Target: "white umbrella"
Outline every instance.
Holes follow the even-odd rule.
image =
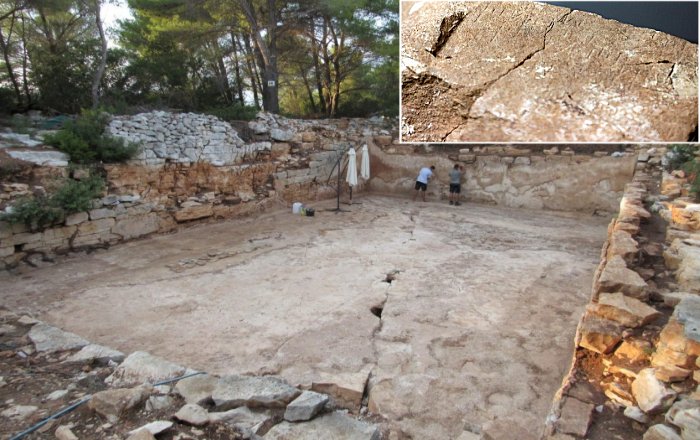
[[[358,182],[357,176],[356,154],[355,149],[351,147],[348,152],[348,166],[347,170],[346,181],[351,187],[356,186]]]
[[[351,147],[348,152],[348,166],[346,178],[346,181],[350,187],[350,194],[349,192],[350,199],[349,203],[352,204],[352,190],[353,186],[356,186],[358,182],[357,177],[357,173],[356,154],[355,149]]]
[[[363,179],[368,180],[370,176],[370,168],[368,148],[366,144],[364,144],[361,150],[362,154],[361,159],[361,167],[360,174]]]

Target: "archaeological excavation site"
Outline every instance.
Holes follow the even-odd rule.
[[[697,202],[697,146],[685,145],[480,145],[400,144],[396,118],[297,120],[261,112],[253,121],[233,125],[206,114],[157,112],[112,117],[106,131],[117,137],[142,141],[138,155],[126,163],[92,168],[70,163],[66,155],[25,134],[0,133],[3,166],[14,171],[2,178],[3,221],[0,225],[2,308],[0,331],[0,431],[3,438],[160,439],[692,439],[700,434],[700,399],[696,393],[700,348],[700,206]],[[58,175],[77,183],[90,182],[96,173],[105,181],[87,207],[49,221],[18,222],[24,196],[42,193]],[[448,173],[455,164],[465,167],[460,206],[448,204]],[[417,170],[435,165],[425,200],[412,200]],[[347,170],[358,171],[352,194]]]
[[[697,140],[698,108],[698,45],[674,35],[605,18],[598,14],[537,2],[402,1],[401,6],[401,72],[402,102],[401,141],[406,142],[682,142]],[[678,20],[694,21],[697,30],[697,17],[692,15]],[[657,14],[667,15],[661,8]]]

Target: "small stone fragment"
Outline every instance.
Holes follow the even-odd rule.
[[[265,440],[285,440],[289,439],[302,440],[335,439],[352,440],[379,440],[380,436],[380,431],[376,426],[360,421],[354,419],[344,414],[337,412],[326,414],[304,423],[298,423],[282,422],[272,427],[265,436]]]
[[[619,291],[614,293],[601,293],[598,300],[598,303],[593,305],[591,309],[598,316],[618,322],[628,327],[636,328],[647,324],[653,321],[662,314],[654,308],[637,299],[626,296]]]
[[[639,408],[635,406],[629,406],[625,408],[624,413],[625,416],[640,423],[645,424],[649,422],[649,417]]]
[[[678,426],[681,430],[681,437],[685,440],[696,440],[700,439],[700,408],[689,408],[677,412],[674,417],[674,425]]]
[[[61,425],[56,429],[54,433],[55,437],[59,440],[78,440],[78,438],[72,431],[69,427],[65,425]]]
[[[68,394],[68,390],[57,390],[53,392],[46,396],[46,400],[57,400],[61,399],[67,395]]]
[[[0,412],[0,415],[9,418],[14,419],[19,421],[24,420],[34,414],[38,409],[36,406],[26,405],[14,405]]]
[[[152,433],[145,429],[138,429],[138,430],[134,432],[127,437],[127,440],[156,440],[155,436]]]
[[[173,422],[160,420],[158,421],[151,422],[136,429],[129,432],[130,435],[133,435],[139,431],[145,430],[155,436],[169,429],[173,426]]]
[[[586,316],[583,321],[580,329],[581,335],[580,346],[601,354],[606,354],[610,352],[614,349],[621,339],[622,330],[618,324],[612,321],[598,318],[591,316]]]
[[[64,361],[65,363],[76,362],[84,362],[95,361],[105,366],[110,360],[118,363],[123,361],[125,357],[124,353],[113,349],[96,344],[89,344],[84,347],[78,352],[70,356]]]

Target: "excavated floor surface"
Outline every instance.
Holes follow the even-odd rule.
[[[217,374],[234,373],[279,374],[294,384],[333,380],[349,383],[369,375],[369,407],[385,416],[392,426],[416,438],[457,438],[465,431],[493,430],[526,439],[538,432],[571,358],[574,329],[590,294],[591,280],[605,235],[607,219],[580,214],[545,212],[467,204],[456,208],[444,202],[414,203],[407,199],[372,196],[338,214],[317,209],[316,217],[296,217],[286,210],[244,219],[191,227],[174,234],[156,236],[85,255],[73,255],[47,267],[0,275],[4,305],[14,311],[25,312],[98,343],[129,352],[141,349],[187,366]],[[333,207],[334,202],[316,204],[316,208]]]

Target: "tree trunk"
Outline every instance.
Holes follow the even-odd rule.
[[[236,90],[238,97],[239,102],[243,105],[245,105],[243,93],[242,81],[240,72],[240,68],[238,54],[238,48],[237,39],[234,32],[231,30],[230,35],[233,49],[234,69],[236,85]]]
[[[317,91],[319,96],[319,101],[320,111],[324,114],[326,114],[326,105],[321,78],[321,73],[319,59],[319,48],[316,42],[316,27],[315,18],[311,20],[311,39],[312,57],[314,65],[314,71]]]
[[[225,103],[228,105],[233,101],[233,96],[228,77],[228,72],[223,57],[222,51],[217,39],[214,38],[212,42],[213,51],[214,51],[215,62],[213,67],[216,77],[217,85]]]
[[[29,109],[32,103],[31,95],[29,90],[28,69],[28,55],[26,35],[25,20],[24,12],[20,17],[22,25],[21,27],[22,31],[22,65],[23,85],[23,89],[25,94],[26,100],[26,105]]]
[[[101,56],[98,68],[93,77],[91,93],[92,93],[92,107],[96,109],[99,105],[99,87],[104,75],[107,57],[107,42],[104,31],[100,15],[100,0],[94,0],[95,16],[95,23],[99,33],[101,45]]]
[[[256,48],[262,60],[263,79],[262,83],[263,97],[263,108],[267,111],[279,114],[278,85],[277,58],[276,40],[277,26],[277,18],[275,0],[268,0],[267,34],[270,43],[266,43],[261,34],[261,29],[260,29],[251,4],[249,0],[238,0],[251,27],[252,34]]]
[[[326,116],[332,116],[332,98],[331,93],[333,81],[332,80],[332,74],[331,69],[332,61],[328,49],[328,30],[330,26],[330,19],[324,15],[323,32],[323,41],[322,43],[324,67],[324,87],[326,95],[325,99],[326,101]]]
[[[22,108],[22,97],[21,90],[12,66],[10,58],[10,42],[15,21],[15,17],[13,13],[10,25],[10,29],[6,41],[0,26],[0,48],[3,52],[3,56],[9,76],[15,92],[17,101],[17,106]]]
[[[260,106],[258,91],[259,78],[257,73],[256,66],[253,53],[248,35],[244,33],[243,38],[247,54],[246,60],[254,96],[255,105],[259,110]]]
[[[299,74],[301,77],[305,86],[313,113],[317,112],[315,101],[313,97],[313,92],[308,80],[303,66],[299,63]]]

